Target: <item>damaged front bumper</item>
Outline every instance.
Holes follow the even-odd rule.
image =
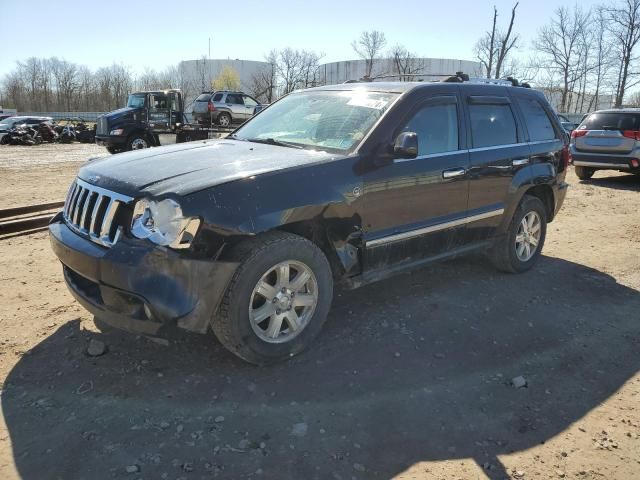
[[[199,333],[206,333],[207,329],[231,278],[237,268],[237,263],[217,261],[189,257],[189,252],[179,252],[144,241],[123,237],[110,249],[96,244],[71,230],[59,214],[52,221],[49,227],[50,240],[54,252],[63,265],[64,277],[71,292],[80,304],[99,319],[114,327],[149,335],[162,335],[163,328],[175,326]]]

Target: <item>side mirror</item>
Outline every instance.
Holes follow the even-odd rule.
[[[394,156],[401,158],[415,158],[418,154],[418,140],[416,132],[403,132],[398,135],[395,141],[393,149]]]

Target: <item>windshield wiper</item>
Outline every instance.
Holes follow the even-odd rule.
[[[247,141],[256,143],[260,143],[281,146],[291,148],[295,148],[300,149],[304,148],[303,146],[298,144],[279,140],[272,138],[250,138],[245,140]]]

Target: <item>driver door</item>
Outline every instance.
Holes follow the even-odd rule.
[[[157,133],[170,132],[170,118],[169,97],[164,94],[149,94],[149,125],[152,130]]]
[[[461,106],[456,95],[449,91],[440,95],[435,93],[418,103],[393,134],[394,140],[400,132],[416,132],[418,140],[418,155],[414,158],[397,158],[365,175],[363,223],[366,245],[365,266],[367,270],[386,269],[396,264],[409,263],[448,252],[462,244],[468,205],[469,181],[467,174],[469,166],[469,153],[464,147],[466,139]]]

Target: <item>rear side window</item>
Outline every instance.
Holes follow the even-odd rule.
[[[517,132],[514,117],[511,109],[508,104],[469,104],[473,147],[477,148],[512,144],[517,143]]]
[[[200,94],[196,99],[197,102],[208,102],[210,97],[210,94]]]
[[[640,115],[632,113],[604,112],[606,113],[596,113],[589,115],[589,117],[585,119],[579,129],[596,130],[640,130]]]
[[[219,94],[215,94],[212,99],[213,102],[218,102],[222,101],[223,95],[222,93],[217,93]]]
[[[426,155],[459,150],[458,141],[458,125],[456,104],[452,103],[447,104],[431,105],[425,105],[416,112],[403,129],[403,131],[416,132],[418,139],[418,155]]]
[[[516,98],[524,116],[531,141],[538,141],[551,140],[555,139],[556,134],[552,124],[546,112],[538,100],[534,98]]]

